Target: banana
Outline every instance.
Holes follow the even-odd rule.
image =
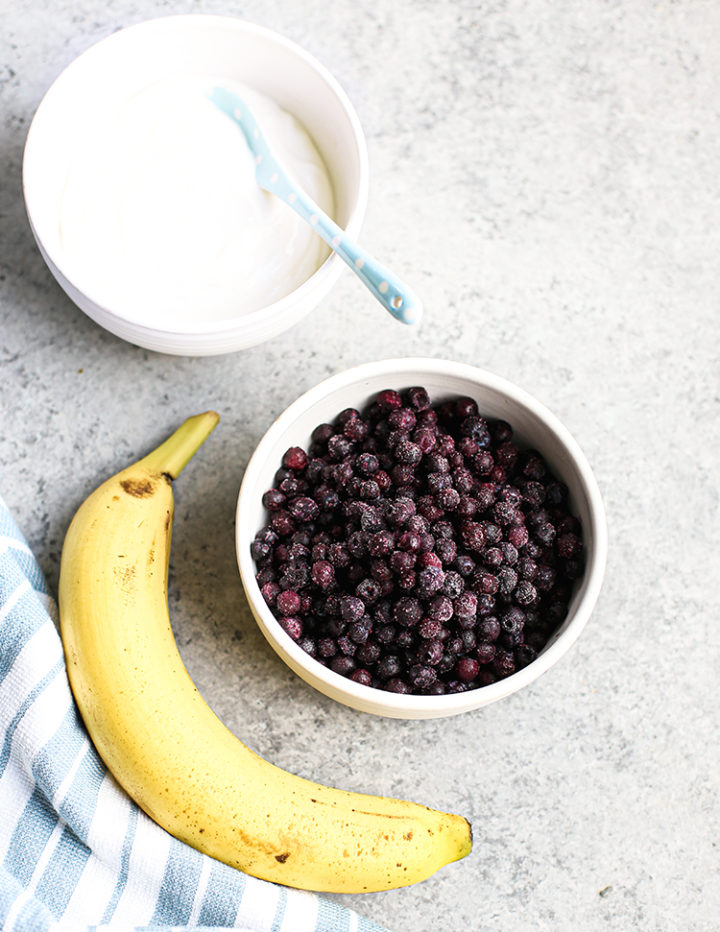
[[[422,881],[444,865],[467,855],[472,846],[470,824],[461,816],[440,812],[415,803],[329,788],[287,772],[256,755],[222,724],[204,701],[185,668],[175,642],[168,611],[167,580],[173,512],[172,483],[215,426],[219,415],[208,412],[188,419],[156,450],[103,483],[80,507],[70,525],[63,545],[59,587],[61,632],[72,691],[93,742],[112,774],[144,811],[171,834],[212,857],[259,878],[307,890],[355,893],[385,890]]]

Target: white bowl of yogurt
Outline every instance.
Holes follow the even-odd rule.
[[[41,253],[59,284],[81,310],[116,336],[150,350],[182,355],[210,355],[240,350],[264,342],[295,325],[325,298],[343,270],[343,263],[289,207],[257,186],[252,157],[240,129],[207,98],[208,88],[222,83],[246,99],[287,171],[352,238],[358,237],[367,205],[368,169],[366,142],[357,114],[344,91],[325,67],[295,43],[267,29],[230,16],[182,15],[150,20],[113,33],[76,58],[53,83],[37,109],[25,141],[23,184],[28,219]]]

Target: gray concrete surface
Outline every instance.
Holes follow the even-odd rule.
[[[395,932],[525,932],[529,930],[715,930],[720,923],[718,683],[720,671],[718,554],[720,155],[720,9],[705,0],[602,2],[397,0],[393,3],[179,0],[56,1],[2,0],[0,250],[0,489],[55,586],[63,535],[73,511],[96,483],[143,452],[188,413],[215,406],[222,425],[177,485],[178,507],[170,585],[174,625],[189,670],[217,712],[251,747],[289,770],[347,788],[407,797],[467,814],[476,830],[474,853],[420,886],[345,901]],[[351,364],[397,355],[432,355],[477,364],[510,378],[545,402],[574,433],[595,469],[609,513],[610,553],[606,582],[594,616],[572,653],[529,689],[484,710],[446,721],[404,722],[368,717],[332,703],[294,677],[266,646],[247,609],[236,569],[233,532],[235,499],[248,457],[272,419],[304,389]],[[368,135],[372,180],[364,244],[412,280],[425,297],[428,319],[415,334],[384,316],[349,272],[312,316],[280,338],[248,351],[215,358],[173,358],[140,350],[102,331],[68,301],[43,264],[26,224],[20,184],[21,155],[28,123],[48,84],[75,55],[116,28],[156,15],[187,11],[229,12],[276,29],[308,48],[335,73],[353,100]]]

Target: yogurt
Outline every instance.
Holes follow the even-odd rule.
[[[149,86],[115,106],[96,123],[71,158],[60,204],[59,240],[68,268],[86,293],[104,307],[129,309],[135,319],[154,327],[202,324],[250,313],[284,297],[309,278],[328,256],[328,246],[284,203],[261,189],[254,178],[254,162],[240,128],[204,96],[207,87],[219,82],[245,99],[287,172],[331,217],[334,209],[332,187],[320,154],[301,124],[273,100],[244,85],[210,77],[172,77]]]

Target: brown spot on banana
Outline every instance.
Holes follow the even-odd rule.
[[[134,599],[136,592],[136,566],[132,564],[123,567],[119,566],[114,567],[114,573],[119,587],[126,601]]]
[[[155,485],[153,481],[147,478],[139,479],[130,478],[121,480],[120,484],[122,489],[129,495],[136,498],[143,498],[153,496],[155,489]]]

